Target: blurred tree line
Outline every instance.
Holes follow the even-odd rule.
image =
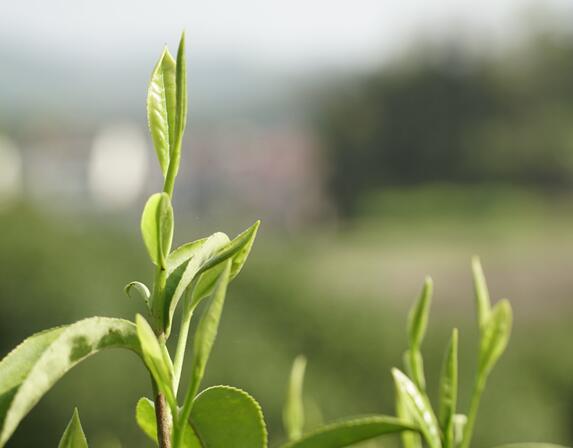
[[[462,45],[431,47],[424,44],[406,58],[393,61],[368,74],[338,82],[324,90],[316,110],[316,124],[328,164],[328,189],[341,214],[348,216],[356,211],[357,201],[364,193],[390,186],[408,186],[439,182],[466,184],[491,182],[545,189],[563,189],[573,185],[573,33],[546,26],[538,27],[517,45],[498,52],[472,54]]]

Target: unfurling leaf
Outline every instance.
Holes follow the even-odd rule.
[[[295,360],[293,364],[290,376],[286,400],[283,412],[283,421],[285,430],[288,436],[289,440],[297,440],[302,436],[304,425],[303,387],[306,364],[306,358],[303,356],[298,356]]]
[[[491,310],[490,298],[485,277],[479,258],[476,255],[472,260],[472,268],[474,283],[476,301],[478,318],[478,325],[481,331],[483,330],[484,326],[489,319]]]
[[[140,346],[137,338],[135,325],[131,322],[121,319],[95,317],[79,321],[69,326],[56,328],[39,333],[28,338],[5,357],[0,363],[0,447],[4,446],[21,421],[51,387],[67,372],[81,361],[103,349],[112,348],[126,348],[140,355]]]
[[[484,324],[484,330],[480,345],[479,368],[479,372],[481,376],[487,376],[499,358],[503,353],[508,343],[511,331],[512,321],[512,311],[510,303],[506,300],[502,300],[496,304],[492,310],[488,320]]]
[[[81,425],[77,408],[76,408],[70,421],[59,443],[58,448],[88,448],[87,441]]]
[[[364,441],[388,434],[400,433],[406,431],[417,431],[416,426],[394,417],[380,416],[370,416],[333,423],[325,426],[304,436],[300,439],[286,444],[281,448],[339,448],[349,446],[359,442]]]
[[[444,440],[444,448],[454,448],[454,428],[453,419],[456,411],[458,383],[458,361],[457,357],[458,345],[458,330],[454,329],[447,349],[443,364],[440,383],[439,416],[440,424]]]
[[[165,396],[172,410],[176,409],[177,405],[173,390],[173,369],[168,355],[165,349],[163,349],[151,327],[146,320],[139,313],[136,317],[137,334],[141,347],[142,355],[145,363],[154,379],[159,389]]]
[[[438,427],[437,420],[426,396],[420,392],[413,382],[403,373],[395,367],[392,371],[398,396],[401,403],[406,409],[408,414],[412,416],[413,420],[418,427],[424,438],[430,448],[441,448],[440,432]]]
[[[174,145],[175,140],[176,102],[176,65],[175,61],[166,48],[165,48],[152,73],[151,79],[148,90],[147,103],[147,111],[148,125],[152,139],[162,171],[165,177],[169,166],[171,149]]]
[[[147,286],[142,283],[137,281],[133,281],[125,286],[124,290],[127,296],[131,298],[132,296],[132,291],[136,291],[138,294],[144,301],[149,308],[150,304],[150,300],[151,294]]]
[[[141,230],[144,242],[150,257],[153,263],[158,266],[164,268],[166,267],[166,258],[171,248],[173,233],[173,210],[169,196],[165,193],[156,193],[149,198],[144,208],[141,221]]]

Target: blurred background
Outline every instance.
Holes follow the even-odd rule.
[[[190,115],[175,198],[177,244],[220,230],[234,235],[260,217],[264,221],[249,264],[231,288],[205,384],[233,384],[251,392],[264,408],[273,446],[282,441],[281,408],[291,361],[300,352],[309,357],[305,395],[309,428],[349,414],[393,413],[390,367],[401,365],[407,312],[428,273],[436,283],[430,327],[424,347],[431,398],[435,399],[441,359],[452,326],[461,330],[461,411],[466,410],[476,362],[476,329],[470,268],[471,255],[480,254],[494,299],[509,297],[516,315],[510,348],[491,377],[478,420],[475,447],[518,441],[545,441],[573,445],[573,326],[573,4],[568,0],[485,0],[479,3],[463,0],[243,1],[56,1],[0,2],[0,353],[1,357],[32,332],[93,315],[132,317],[143,308],[123,295],[123,286],[133,279],[151,283],[152,270],[139,235],[139,214],[148,195],[161,189],[161,177],[145,124],[145,98],[150,72],[165,43],[175,52],[180,30],[187,32]],[[92,447],[150,446],[134,423],[135,402],[149,387],[149,378],[134,356],[111,352],[98,355],[73,370],[38,404],[8,446],[55,446],[76,405]]]

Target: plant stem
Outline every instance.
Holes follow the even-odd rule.
[[[478,372],[474,385],[470,407],[468,414],[468,419],[464,430],[462,442],[459,448],[469,448],[474,428],[478,410],[481,398],[485,385],[486,381],[486,377]]]
[[[185,303],[180,327],[174,361],[174,393],[177,394],[182,370],[190,326],[190,324],[195,307],[190,304]],[[190,293],[188,294],[192,294],[193,288],[192,286]]]
[[[157,436],[159,448],[171,448],[171,433],[172,421],[170,412],[164,395],[159,392],[155,381],[152,377],[152,386],[154,398],[157,429]]]

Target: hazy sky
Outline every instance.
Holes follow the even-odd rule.
[[[484,37],[493,42],[513,30],[522,21],[523,11],[530,5],[537,4],[573,11],[572,0],[545,0],[534,2],[527,0],[234,0],[149,1],[145,0],[16,0],[0,0],[0,45],[22,46],[37,49],[48,54],[54,51],[75,57],[106,52],[120,53],[148,46],[156,50],[159,41],[175,46],[179,31],[183,28],[187,30],[190,52],[203,55],[225,53],[277,65],[308,66],[324,63],[365,62],[397,51],[402,44],[420,36],[458,32]]]

